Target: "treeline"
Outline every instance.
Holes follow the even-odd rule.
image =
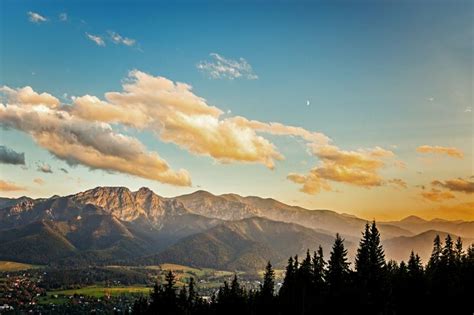
[[[297,256],[289,258],[284,280],[279,291],[275,292],[275,278],[271,263],[267,265],[263,280],[259,290],[246,290],[240,285],[236,275],[231,283],[224,282],[223,286],[207,302],[197,295],[193,279],[188,286],[177,290],[173,273],[169,271],[164,285],[156,284],[148,299],[142,298],[134,303],[133,314],[166,314],[180,315],[205,314],[373,314],[474,314],[474,244],[464,251],[461,239],[453,240],[449,234],[443,244],[438,235],[434,240],[433,253],[424,267],[418,255],[412,252],[407,263],[403,262],[386,261],[380,239],[380,235],[375,222],[366,225],[357,253],[353,270],[350,266],[343,240],[338,233],[327,262],[321,247],[311,255],[309,251],[302,260]]]

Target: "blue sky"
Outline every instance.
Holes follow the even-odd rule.
[[[134,137],[143,143],[149,151],[157,152],[174,169],[187,169],[192,179],[192,187],[179,187],[129,174],[90,169],[81,164],[72,167],[33,141],[28,131],[15,129],[2,130],[0,144],[19,152],[25,152],[28,170],[15,165],[0,164],[1,179],[24,187],[26,191],[9,191],[2,194],[44,196],[70,193],[100,185],[124,185],[134,189],[147,185],[165,197],[203,189],[216,193],[231,192],[272,197],[311,208],[328,208],[363,216],[398,217],[414,211],[425,217],[444,216],[448,210],[461,217],[472,208],[472,194],[462,189],[442,188],[455,197],[434,201],[420,196],[423,190],[442,189],[429,186],[434,180],[445,181],[462,178],[468,185],[473,174],[472,153],[473,140],[472,93],[473,4],[468,1],[370,1],[366,2],[318,1],[268,3],[244,2],[60,1],[1,1],[0,85],[15,89],[30,85],[36,92],[46,92],[57,97],[66,106],[71,105],[71,96],[93,95],[103,99],[107,91],[122,91],[122,84],[129,71],[136,69],[148,74],[191,85],[193,93],[224,112],[224,117],[236,115],[262,122],[276,122],[326,134],[338,149],[347,153],[379,147],[392,151],[394,161],[403,161],[405,169],[385,167],[376,172],[386,181],[395,178],[402,179],[408,188],[394,188],[387,185],[364,186],[330,178],[331,191],[322,190],[315,194],[300,192],[301,187],[286,177],[291,173],[306,174],[321,163],[321,154],[308,154],[307,143],[294,137],[265,135],[284,157],[272,171],[258,163],[225,163],[205,154],[196,154],[157,137],[152,130],[139,130],[112,123],[114,130]],[[196,67],[202,61],[214,62],[211,52],[230,60],[244,58],[258,78],[213,78]],[[461,160],[442,153],[421,153],[416,150],[422,145],[455,148],[464,153]],[[110,37],[109,30],[135,41],[134,45],[115,44]],[[55,171],[51,174],[37,173],[37,163],[48,163]],[[405,200],[380,210],[380,199]],[[31,22],[28,12],[39,14],[47,21]],[[105,46],[100,46],[88,38],[87,34],[103,38]],[[42,185],[31,182],[37,178],[45,180]],[[59,19],[61,13],[68,14],[65,22]],[[67,175],[57,169],[64,167],[70,171]]]

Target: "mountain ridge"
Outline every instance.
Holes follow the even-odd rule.
[[[0,198],[0,240],[4,240],[0,247],[0,258],[37,263],[97,264],[130,261],[171,262],[231,269],[233,270],[259,268],[269,259],[280,265],[290,255],[301,254],[307,249],[314,250],[321,244],[328,253],[336,231],[346,239],[349,256],[353,257],[364,226],[368,221],[356,216],[329,210],[309,210],[301,207],[288,205],[274,199],[234,194],[215,195],[203,190],[175,197],[161,197],[145,186],[134,192],[125,187],[99,187],[74,194],[35,199],[27,197],[13,198]],[[378,222],[383,244],[387,244],[387,259],[404,257],[411,242],[417,242],[423,257],[433,241],[419,234],[429,230],[443,231],[469,239],[474,230],[470,221],[425,220],[415,216],[410,216],[400,221]]]

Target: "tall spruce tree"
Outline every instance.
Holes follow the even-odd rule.
[[[325,267],[326,263],[324,260],[323,249],[320,244],[317,252],[315,251],[313,255],[312,261],[313,275],[313,282],[315,286],[318,290],[322,290],[325,280],[324,276],[325,272]]]
[[[455,254],[455,260],[457,264],[460,264],[464,255],[463,245],[461,237],[458,237],[455,244],[455,250],[454,248]]]
[[[263,283],[261,286],[261,294],[264,299],[267,300],[271,301],[273,299],[274,295],[275,277],[275,273],[271,264],[269,260],[266,266],[264,275],[263,279]]]
[[[433,247],[431,255],[428,263],[427,268],[430,273],[435,271],[439,266],[440,260],[441,259],[442,247],[441,241],[439,235],[436,235],[436,236],[433,241]]]
[[[359,246],[357,250],[357,254],[355,260],[355,269],[360,280],[367,279],[369,274],[370,259],[369,255],[370,250],[371,234],[369,223],[367,222],[365,226],[365,230],[362,234],[362,237],[359,243]]]
[[[326,277],[330,291],[335,292],[341,289],[347,284],[350,271],[349,268],[349,264],[347,261],[347,250],[344,246],[344,241],[337,232],[336,237],[334,242],[328,263],[328,268]]]
[[[262,283],[260,286],[260,291],[255,294],[257,311],[257,314],[263,314],[267,313],[272,314],[276,312],[275,303],[274,289],[275,283],[275,273],[271,264],[268,260],[265,270]]]
[[[350,275],[349,263],[347,261],[347,251],[344,246],[344,241],[339,234],[336,234],[336,238],[334,242],[328,263],[328,265],[326,277],[328,290],[327,293],[327,300],[328,310],[332,314],[345,314],[349,309],[349,305],[351,304],[350,299],[351,294],[349,293]],[[343,303],[340,301],[346,301]]]

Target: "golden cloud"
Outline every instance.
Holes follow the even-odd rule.
[[[81,164],[93,169],[101,169],[113,172],[120,172],[171,184],[186,186],[192,183],[186,170],[173,171],[166,162],[155,152],[148,152],[144,145],[136,139],[114,131],[114,125],[122,125],[139,130],[151,130],[161,141],[174,144],[196,155],[208,156],[221,163],[260,163],[271,169],[275,167],[275,162],[285,158],[264,135],[289,136],[299,137],[307,143],[308,147],[321,161],[320,165],[312,169],[308,175],[289,174],[288,179],[302,186],[301,191],[314,194],[322,190],[331,190],[330,182],[340,182],[368,188],[381,185],[385,183],[379,172],[385,165],[385,159],[394,158],[394,152],[378,147],[369,150],[345,151],[331,144],[331,139],[322,133],[309,131],[303,128],[274,122],[262,122],[239,116],[227,117],[221,109],[207,104],[205,99],[194,94],[190,85],[151,75],[134,69],[129,74],[120,92],[107,92],[103,100],[91,94],[73,98],[71,105],[61,105],[55,97],[46,93],[38,94],[29,87],[17,90],[5,87],[1,91],[9,97],[8,105],[0,104],[0,125],[28,133],[39,145],[70,164]]]
[[[456,178],[458,179],[454,179],[443,181],[436,180],[431,183],[434,186],[442,187],[451,191],[457,192],[461,192],[469,194],[474,193],[474,182],[466,180],[461,178]]]
[[[439,202],[455,198],[454,194],[450,192],[446,191],[442,191],[434,188],[429,191],[423,191],[421,192],[421,196],[426,199],[435,202]]]
[[[289,135],[298,136],[308,141],[315,142],[327,142],[328,138],[322,134],[311,132],[299,127],[288,126],[278,123],[265,123],[257,121],[251,121],[243,117],[221,118],[223,111],[216,107],[208,105],[204,99],[194,94],[191,87],[185,83],[175,82],[163,77],[155,77],[139,71],[135,70],[129,73],[128,82],[123,85],[123,92],[110,92],[105,94],[106,101],[102,101],[96,97],[88,95],[74,99],[74,106],[70,109],[71,113],[86,120],[113,123],[120,123],[139,129],[150,129],[164,142],[173,143],[194,154],[209,156],[222,163],[237,162],[262,163],[269,168],[273,168],[276,160],[283,160],[282,156],[271,142],[257,133],[267,133],[277,135]]]
[[[0,191],[10,192],[11,191],[22,191],[26,190],[26,188],[15,184],[15,183],[10,182],[2,180],[0,180]]]
[[[22,88],[17,89],[13,89],[6,86],[0,87],[0,92],[4,93],[8,98],[8,103],[19,103],[23,105],[27,105],[31,106],[42,105],[51,108],[55,108],[59,107],[60,103],[59,99],[47,93],[42,93],[40,94],[34,91],[30,86],[26,86]]]
[[[32,136],[36,143],[57,157],[72,165],[81,164],[93,169],[100,169],[112,172],[120,172],[179,186],[190,186],[191,182],[188,172],[184,170],[175,171],[171,170],[168,164],[156,153],[147,151],[144,145],[136,139],[113,131],[110,125],[104,123],[87,121],[71,115],[67,112],[42,106],[23,106],[23,104],[7,105],[0,104],[0,122],[4,127],[20,130]]]
[[[401,188],[405,188],[405,190],[408,186],[407,183],[403,180],[399,178],[394,178],[389,180],[388,179],[388,183],[392,184]]]
[[[385,165],[384,159],[394,156],[393,152],[378,147],[368,150],[348,151],[342,150],[335,146],[331,145],[322,145],[310,144],[313,154],[321,160],[320,165],[314,168],[306,175],[291,173],[286,177],[295,183],[303,185],[300,191],[310,194],[316,194],[323,190],[331,190],[330,182],[339,182],[367,188],[384,185],[384,181],[379,172]]]
[[[454,147],[433,146],[427,145],[422,145],[417,148],[417,152],[422,153],[444,154],[445,154],[452,157],[461,159],[464,157],[464,153],[460,150]]]

